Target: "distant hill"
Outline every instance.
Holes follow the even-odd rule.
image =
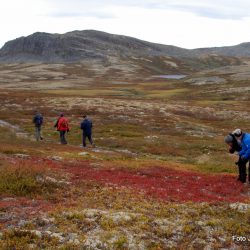
[[[223,56],[243,57],[250,57],[250,42],[246,43],[242,43],[238,45],[234,46],[219,47],[209,48],[202,48],[193,50],[193,52],[197,55],[211,54],[215,54]]]
[[[26,62],[29,61],[56,62],[72,62],[90,59],[104,59],[110,56],[119,56],[123,57],[132,56],[171,56],[175,57],[186,56],[190,56],[190,51],[185,49],[180,48],[173,46],[169,46],[151,43],[130,37],[110,34],[103,32],[91,30],[86,30],[84,31],[75,31],[63,34],[35,33],[26,37],[21,37],[6,43],[0,51],[0,61]]]
[[[74,63],[78,62],[91,63],[94,65],[100,64],[107,68],[115,65],[117,70],[126,68],[131,72],[148,72],[148,74],[175,73],[184,73],[191,72],[203,69],[207,69],[230,65],[240,65],[243,61],[238,57],[245,57],[250,56],[250,43],[244,43],[236,46],[216,48],[204,48],[191,50],[180,48],[175,46],[158,44],[152,43],[127,36],[115,35],[103,32],[92,30],[87,30],[83,31],[75,31],[62,34],[51,34],[38,32],[26,37],[21,37],[6,43],[0,50],[0,63],[31,63],[35,62],[48,63]]]

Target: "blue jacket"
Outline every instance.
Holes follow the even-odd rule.
[[[242,150],[239,152],[239,156],[245,158],[243,159],[249,160],[250,158],[250,134],[246,133],[244,133],[241,141]]]
[[[39,113],[37,113],[33,118],[33,123],[36,124],[34,125],[38,127],[42,126],[43,122],[43,116]]]
[[[91,120],[86,118],[86,119],[83,120],[81,124],[81,129],[82,129],[84,134],[89,135],[93,134],[92,133],[92,126],[93,128],[92,122]]]

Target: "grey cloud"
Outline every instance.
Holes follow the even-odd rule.
[[[48,16],[59,17],[75,18],[76,17],[95,17],[101,19],[108,19],[112,18],[113,19],[117,17],[117,16],[110,12],[100,11],[87,11],[89,10],[83,11],[74,11],[68,10],[70,11],[57,11],[51,12],[47,14]]]
[[[112,14],[107,11],[110,6],[127,7],[138,7],[148,9],[175,10],[182,11],[195,14],[200,16],[218,19],[240,19],[250,16],[250,1],[246,0],[200,0],[180,0],[176,1],[172,0],[94,0],[90,1],[82,0],[44,0],[55,10],[51,12],[50,15],[61,16],[94,16],[98,18],[113,18]]]
[[[219,1],[206,1],[202,2],[203,4],[197,1],[196,3],[179,5],[173,4],[169,7],[171,7],[177,10],[180,10],[193,13],[200,16],[219,19],[242,19],[242,18],[250,16],[250,12],[248,11],[250,7],[250,3],[242,2],[242,4],[236,3],[236,4],[231,1],[226,1],[223,0]]]
[[[249,8],[250,10],[250,2],[247,0],[239,0],[237,1],[231,0],[181,0],[175,1],[171,0],[163,1],[159,0],[153,1],[146,0],[146,6],[152,9],[152,8],[174,10],[182,11],[192,13],[200,16],[212,18],[223,19],[241,19],[245,17],[249,17],[250,15]]]
[[[49,10],[46,14],[47,16],[58,17],[94,17],[102,19],[111,18],[115,18],[116,16],[114,13],[110,12],[102,2],[99,3],[99,2],[95,0],[91,1],[79,0],[70,0],[72,1],[66,0],[44,0],[48,5]]]

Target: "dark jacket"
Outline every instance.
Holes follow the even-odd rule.
[[[34,123],[36,127],[38,127],[42,126],[43,122],[43,116],[39,113],[37,113],[33,118],[33,123]]]
[[[80,126],[80,128],[84,131],[82,132],[86,135],[91,135],[92,133],[92,129],[93,125],[91,120],[86,118],[86,119],[83,120]]]
[[[230,134],[233,138],[232,146],[230,147],[229,152],[230,153],[232,154],[236,152],[240,152],[242,149],[241,144],[237,141],[236,137],[232,134]]]

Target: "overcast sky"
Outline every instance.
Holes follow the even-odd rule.
[[[215,46],[234,45],[243,42],[250,42],[250,0],[0,0],[0,28],[1,32],[0,39],[0,48],[7,41],[22,36],[26,36],[38,31],[54,33],[63,33],[75,30],[94,29],[116,34],[126,35],[153,42],[178,46],[186,48],[209,47]]]

